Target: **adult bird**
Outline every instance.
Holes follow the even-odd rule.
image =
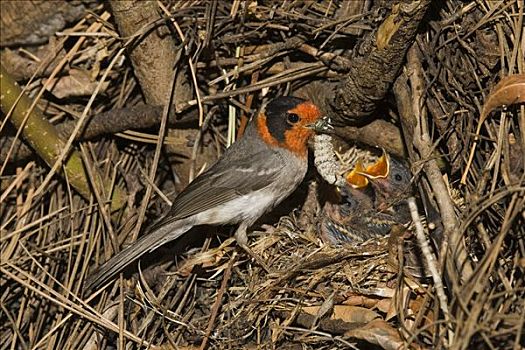
[[[102,285],[146,253],[151,252],[163,245],[178,238],[196,225],[214,225],[239,224],[235,236],[237,243],[247,250],[247,229],[252,225],[265,213],[273,208],[292,193],[302,181],[306,173],[308,165],[308,140],[322,123],[321,113],[313,103],[296,97],[279,97],[269,102],[264,110],[251,120],[242,137],[224,152],[222,156],[214,165],[194,179],[175,199],[169,212],[145,234],[132,244],[108,260],[87,280],[86,289],[93,290]]]

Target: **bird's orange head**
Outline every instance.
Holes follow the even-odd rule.
[[[311,102],[303,99],[287,96],[289,97],[279,97],[271,101],[266,107],[265,111],[258,116],[256,121],[259,134],[266,143],[272,146],[284,148],[301,157],[306,157],[307,153],[307,141],[314,133],[315,124],[321,120],[321,111]]]

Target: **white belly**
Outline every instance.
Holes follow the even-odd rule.
[[[232,224],[259,218],[261,216],[268,210],[272,208],[276,199],[272,192],[265,189],[258,190],[259,191],[239,197],[229,202],[217,207],[205,211],[196,215],[196,222],[204,222],[211,225],[218,224]]]

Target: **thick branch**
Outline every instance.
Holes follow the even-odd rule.
[[[405,155],[405,151],[400,130],[395,125],[383,120],[375,120],[369,124],[359,127],[348,126],[339,128],[336,129],[336,134],[343,139],[356,141],[364,144],[376,146],[384,149],[389,153],[393,154],[399,157],[403,157]]]
[[[136,130],[152,128],[159,125],[163,108],[159,106],[141,105],[123,108],[95,114],[87,121],[78,134],[74,135],[77,141],[94,139],[101,136],[120,132],[132,129]],[[13,149],[9,161],[23,161],[33,155],[33,150],[20,141],[12,137],[4,136],[0,142],[0,162],[4,162],[10,149]],[[194,110],[192,110],[182,115],[177,115],[172,111],[168,122],[170,126],[179,126],[197,121],[198,117]],[[76,125],[77,121],[68,121],[61,124],[56,125],[55,128],[62,139],[68,139]],[[12,145],[14,141],[16,145]]]
[[[371,115],[376,108],[376,104],[383,99],[397,76],[404,61],[406,52],[414,40],[417,30],[431,0],[423,0],[415,1],[409,0],[393,5],[391,14],[385,20],[377,31],[375,45],[367,56],[355,59],[350,71],[336,91],[333,107],[336,114],[333,119],[339,119],[341,123],[356,122],[363,117]]]
[[[126,38],[134,35],[141,34],[137,41],[128,47],[128,52],[134,69],[134,73],[138,80],[147,103],[153,105],[164,105],[167,101],[173,76],[173,70],[177,57],[177,51],[169,30],[166,25],[159,26],[150,31],[146,31],[149,25],[161,19],[156,1],[147,1],[134,0],[130,1],[110,1],[111,8],[121,36]]]

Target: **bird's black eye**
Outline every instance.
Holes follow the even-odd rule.
[[[297,114],[293,113],[288,113],[287,120],[289,123],[293,124],[297,123],[300,119],[300,118]]]
[[[396,174],[395,173],[394,178],[397,182],[401,182],[403,179],[402,175],[400,174]]]

